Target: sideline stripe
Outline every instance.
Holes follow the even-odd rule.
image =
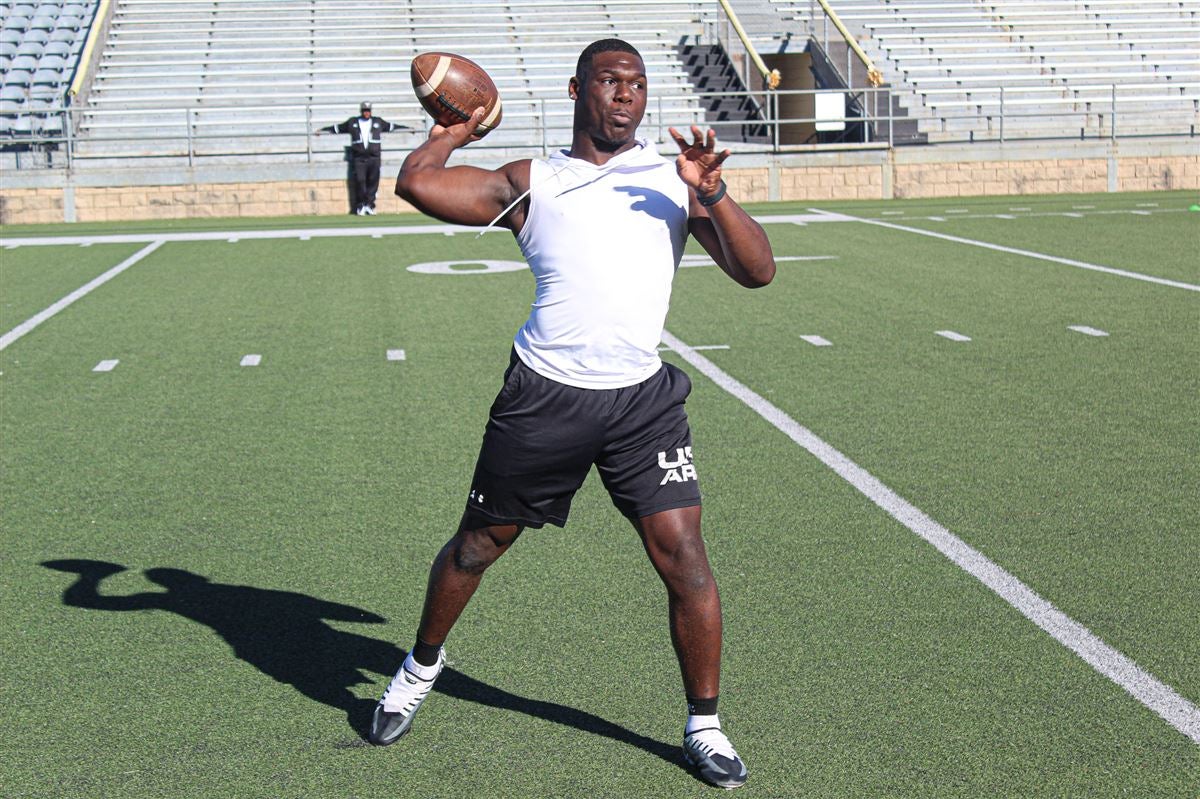
[[[0,245],[7,247],[38,246],[50,246],[90,242],[99,244],[108,243],[188,242],[205,241],[225,241],[295,239],[305,236],[312,238],[331,238],[416,234],[430,234],[447,232],[474,232],[481,229],[472,227],[440,224],[420,224],[411,226],[290,229],[226,232],[215,231],[183,233],[120,234],[87,236],[29,237],[0,238]]]
[[[0,337],[0,350],[4,349],[40,324],[68,306],[118,275],[162,246],[165,241],[157,240],[142,249],[118,265],[109,270],[19,325]]]
[[[1200,745],[1200,709],[1058,609],[1012,575],[898,495],[879,480],[759,395],[730,376],[705,357],[664,329],[662,340],[686,361],[813,455],[895,519],[932,545],[946,557],[985,585],[1051,636],[1194,742]]]
[[[1026,250],[1019,249],[927,230],[905,226],[874,219],[849,217],[838,215],[864,223],[970,245],[1007,253],[1043,260],[1153,283],[1200,292],[1200,285],[1196,285],[1088,263]],[[809,209],[814,212],[823,213],[818,209]]]

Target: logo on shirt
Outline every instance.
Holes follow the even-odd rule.
[[[675,449],[673,461],[668,459],[668,452],[658,452],[658,464],[665,472],[664,476],[660,482],[660,486],[670,482],[679,482],[694,481],[698,479],[695,467],[692,462],[692,446]]]
[[[484,500],[484,496],[482,492],[477,492],[477,489],[471,489],[469,497],[469,501],[473,501],[482,504]]]

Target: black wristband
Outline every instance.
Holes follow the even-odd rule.
[[[712,195],[704,195],[696,190],[696,196],[701,205],[705,207],[711,207],[721,200],[726,194],[727,186],[724,180],[721,180],[718,188]]]

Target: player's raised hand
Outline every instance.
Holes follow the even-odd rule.
[[[701,194],[710,195],[718,190],[721,179],[721,165],[731,152],[727,149],[716,153],[716,134],[711,128],[705,134],[699,127],[692,125],[691,130],[693,140],[690,144],[675,128],[669,128],[669,133],[679,147],[680,153],[676,160],[677,172],[685,183]]]

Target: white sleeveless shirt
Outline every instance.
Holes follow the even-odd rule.
[[[558,152],[546,160],[532,160],[530,170],[531,195],[526,221],[516,238],[536,280],[536,296],[528,320],[515,336],[514,349],[525,364],[548,379],[581,388],[608,389],[634,385],[653,375],[662,365],[657,351],[668,310],[673,277],[681,259],[687,235],[689,191],[677,174],[674,162],[659,156],[651,143],[638,138],[636,146],[599,166]]]

